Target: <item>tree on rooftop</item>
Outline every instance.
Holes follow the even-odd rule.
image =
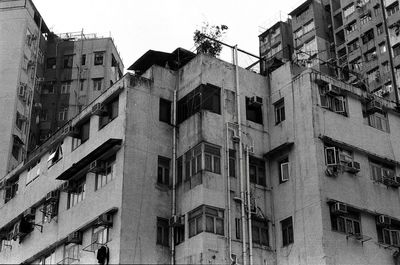
[[[204,23],[204,24],[201,30],[197,29],[195,30],[193,39],[198,53],[205,53],[215,57],[219,55],[222,50],[222,44],[216,41],[220,41],[226,32],[228,28],[226,25],[214,25],[210,26],[208,23]]]

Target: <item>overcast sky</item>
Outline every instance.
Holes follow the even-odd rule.
[[[220,0],[203,0],[199,1],[181,0],[148,0],[144,1],[128,0],[33,0],[47,25],[52,31],[59,33],[79,31],[83,29],[85,33],[97,33],[104,36],[112,36],[121,55],[126,69],[137,59],[149,49],[170,52],[179,47],[194,51],[193,32],[200,27],[204,21],[213,24],[226,24],[229,28],[223,42],[233,45],[237,44],[239,48],[258,55],[258,36],[267,27],[280,19],[286,20],[287,14],[306,0],[258,0],[254,1]],[[251,57],[241,56],[242,64],[251,64]],[[230,61],[227,50],[221,58]]]

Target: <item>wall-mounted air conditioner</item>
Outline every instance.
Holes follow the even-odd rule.
[[[113,215],[111,214],[101,214],[97,219],[95,223],[95,226],[97,226],[112,227],[113,225]]]
[[[388,216],[384,215],[380,215],[379,217],[378,215],[378,224],[381,225],[390,225],[391,223],[391,218]]]
[[[262,106],[263,102],[262,103],[262,98],[257,96],[254,96],[249,99],[249,104],[255,107],[259,107]]]
[[[352,162],[348,162],[345,169],[346,171],[354,174],[358,173],[360,170],[360,163],[355,161],[350,161]]]
[[[382,104],[380,101],[376,100],[372,100],[366,104],[366,110],[368,114],[372,114],[376,112],[382,112],[383,109]]]

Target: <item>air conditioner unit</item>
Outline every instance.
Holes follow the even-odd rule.
[[[338,87],[329,83],[328,86],[326,93],[326,94],[337,95],[341,95],[341,89]]]
[[[80,231],[76,231],[68,235],[67,239],[67,243],[83,244],[82,243],[82,233]]]
[[[18,96],[23,97],[21,98],[25,98],[26,94],[26,85],[24,84],[20,84],[18,88]]]
[[[107,115],[107,112],[103,104],[101,103],[97,103],[92,106],[92,110],[91,111],[92,115],[103,116]]]
[[[179,226],[183,226],[185,221],[183,216],[173,215],[175,216],[172,216],[169,220],[169,225],[174,227]]]
[[[377,100],[374,99],[372,100],[371,101],[367,103],[366,108],[367,113],[370,114],[377,112],[382,112],[383,108],[382,110],[382,103]]]
[[[97,219],[95,223],[95,226],[99,226],[112,227],[113,223],[113,218],[112,214],[101,214]]]
[[[255,107],[259,107],[262,106],[263,102],[262,104],[262,98],[257,96],[254,96],[249,99],[249,104]]]
[[[57,201],[59,197],[59,192],[58,190],[54,190],[52,191],[48,193],[47,192],[46,199],[47,202],[52,201]]]
[[[339,214],[343,213],[347,213],[347,205],[339,202],[337,202],[333,205],[332,209],[333,213]]]
[[[89,170],[88,171],[93,173],[97,173],[104,172],[105,170],[105,165],[104,161],[98,160],[94,160],[96,161],[91,162],[89,168]]]
[[[381,225],[390,225],[391,223],[391,218],[389,216],[381,215],[379,216],[378,217],[378,224]]]
[[[78,138],[80,137],[80,133],[78,128],[76,127],[70,126],[66,126],[65,128],[64,126],[63,133],[65,135],[70,136],[74,138]]]
[[[31,219],[35,217],[35,209],[32,207],[28,208],[28,209],[24,211],[23,216],[28,219]]]
[[[354,174],[359,172],[360,170],[360,163],[359,163],[355,161],[352,161],[347,164],[346,171]]]

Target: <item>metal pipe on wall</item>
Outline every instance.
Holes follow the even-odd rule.
[[[247,215],[248,221],[247,219],[248,224],[248,228],[249,246],[249,265],[251,265],[253,264],[253,260],[252,253],[253,255],[252,246],[252,232],[251,213],[251,206],[250,187],[249,167],[249,147],[250,146],[246,145],[246,174],[247,200]]]

